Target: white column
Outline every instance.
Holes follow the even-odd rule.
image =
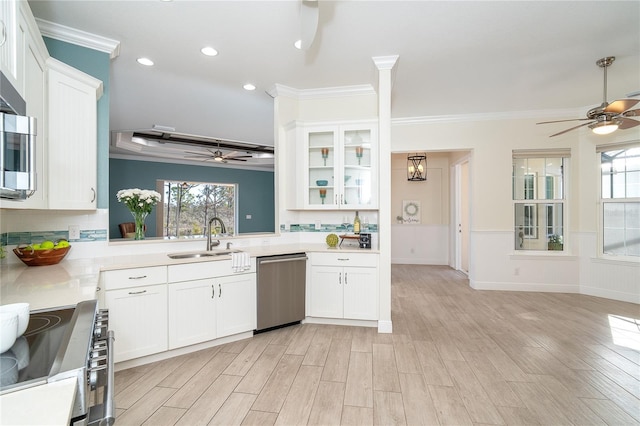
[[[378,227],[380,256],[379,271],[379,310],[378,333],[392,333],[391,308],[391,209],[390,205],[391,195],[391,104],[392,70],[398,59],[398,55],[391,56],[373,57],[373,61],[379,72],[378,91],[379,143],[379,200],[379,212]]]

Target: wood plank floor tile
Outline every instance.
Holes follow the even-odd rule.
[[[344,404],[346,405],[373,408],[373,368],[372,353],[362,352],[352,352],[350,357],[348,373],[346,383]]]
[[[128,409],[137,401],[154,388],[185,361],[182,359],[178,360],[172,359],[168,359],[153,364],[153,368],[151,368],[142,376],[132,383],[125,389],[115,395],[115,406],[118,408]]]
[[[194,403],[219,376],[224,370],[235,358],[237,354],[220,351],[197,373],[180,388],[164,405],[170,407],[189,409]]]
[[[243,426],[267,426],[274,425],[278,415],[277,413],[266,412],[256,411],[251,410],[245,417],[242,423]]]
[[[453,382],[448,372],[441,359],[435,343],[424,341],[414,341],[414,345],[425,379],[425,383],[429,385],[434,385],[453,386]]]
[[[541,424],[535,415],[534,415],[525,407],[496,406],[497,409],[507,425],[518,425],[522,426],[529,425],[539,425]]]
[[[250,410],[250,409],[256,398],[256,395],[243,393],[239,393],[233,392],[226,400],[208,424],[209,425],[219,425],[223,426],[240,425]]]
[[[404,411],[407,424],[412,425],[435,425],[439,423],[434,405],[426,385],[421,374],[410,374],[400,373],[400,379]]]
[[[372,358],[373,362],[373,389],[376,390],[394,392],[400,392],[400,386],[394,348],[393,345],[387,344],[373,344],[373,354]]]
[[[336,425],[340,424],[344,399],[345,383],[320,381],[317,392],[307,424],[319,426],[328,425]]]
[[[246,373],[236,389],[236,392],[259,394],[283,355],[286,349],[286,346],[269,344],[262,353],[260,357],[254,363],[250,370]]]
[[[166,407],[163,406],[158,408],[143,424],[143,426],[172,426],[176,424],[179,419],[183,416],[187,409]],[[119,426],[122,422],[118,422]]]
[[[394,342],[393,344],[397,366],[398,373],[420,374],[422,371],[420,363],[413,342],[409,341],[405,342]]]
[[[438,419],[440,424],[445,425],[472,425],[473,423],[457,391],[454,387],[428,385],[430,395],[431,395]]]
[[[189,380],[213,358],[219,350],[219,347],[216,347],[208,349],[202,350],[191,354],[183,355],[185,361],[163,380],[157,385],[165,387],[180,388]]]
[[[373,408],[348,406],[345,405],[343,408],[343,412],[342,416],[341,425],[346,426],[368,426],[373,425]]]
[[[376,390],[374,393],[374,425],[407,425],[406,421],[402,397],[401,393],[397,392],[380,391]]]
[[[629,415],[620,408],[613,402],[609,400],[599,399],[582,399],[586,407],[587,407],[604,421],[607,425],[640,425],[640,422]]]
[[[258,338],[247,339],[250,340],[241,352],[240,352],[228,367],[224,370],[223,374],[243,376],[249,371],[257,359],[258,359],[269,343],[267,339],[258,337]]]
[[[255,411],[262,411],[278,413],[282,407],[291,386],[297,374],[304,356],[284,354],[281,358],[278,364],[269,378],[266,383],[251,409]]]
[[[302,365],[299,370],[280,411],[275,425],[286,425],[307,424],[320,381],[323,367]]]
[[[187,411],[180,419],[177,424],[187,426],[204,425],[208,424],[225,402],[239,382],[241,377],[232,375],[220,375]]]
[[[322,376],[322,381],[332,381],[345,383],[347,379],[347,375],[349,366],[351,351],[351,339],[337,339],[332,339]]]
[[[134,425],[142,425],[149,417],[159,409],[162,405],[176,390],[171,388],[154,387],[121,415],[116,421],[118,424],[135,426]]]

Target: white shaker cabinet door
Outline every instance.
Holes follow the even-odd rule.
[[[218,289],[213,278],[189,281],[169,284],[168,308],[169,318],[169,349],[173,349],[206,341],[216,339],[216,301]]]
[[[343,271],[344,305],[343,310],[344,318],[366,320],[378,320],[378,296],[377,273],[377,268],[365,267],[345,267]]]
[[[256,301],[256,273],[251,273],[214,278],[217,288],[217,337],[222,337],[253,330],[256,328],[256,314],[257,310]]]
[[[124,289],[105,291],[105,298],[106,306],[109,310],[109,328],[114,331],[116,340],[115,349],[115,363],[160,352],[167,350],[167,285],[155,285],[153,286],[133,287]]]
[[[48,151],[49,163],[48,177],[49,209],[74,210],[95,210],[97,197],[97,100],[102,92],[102,82],[50,57],[47,62],[48,68],[49,96],[49,147]]]
[[[312,266],[311,270],[310,303],[310,311],[308,315],[313,317],[336,318],[343,318],[343,268],[339,267],[321,266]]]

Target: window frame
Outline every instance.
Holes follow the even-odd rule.
[[[512,227],[514,234],[514,243],[513,250],[516,255],[547,254],[551,252],[553,256],[568,255],[570,247],[567,233],[569,213],[569,198],[570,194],[568,180],[570,173],[570,149],[559,149],[557,150],[539,150],[513,151],[512,162]],[[531,159],[547,160],[552,158],[561,160],[561,181],[555,176],[544,176],[545,189],[535,188],[539,182],[538,172],[527,171],[522,176],[533,175],[534,188],[526,188],[526,178],[521,181],[525,183],[522,199],[516,199],[516,190],[515,186],[517,179],[515,172],[516,160]],[[531,225],[536,227],[534,233],[529,232],[523,227],[516,229],[517,223],[517,212],[518,204],[524,208],[535,206],[536,211],[534,221]],[[549,250],[549,238],[554,229],[560,227],[562,230],[562,250]],[[526,239],[538,239],[543,231],[545,240],[541,248],[530,249],[517,247]],[[558,216],[554,214],[553,204],[560,204],[562,208],[562,224],[556,225],[555,220]],[[538,215],[542,215],[546,222],[542,225],[538,223]],[[562,191],[562,198],[553,198],[558,189]],[[545,196],[542,198],[537,198],[538,193]],[[548,188],[551,181],[554,188]],[[529,194],[533,194],[534,198],[530,199]],[[547,221],[551,215],[552,222]]]
[[[598,221],[597,244],[598,248],[597,255],[601,258],[607,260],[640,263],[640,256],[626,255],[605,253],[605,208],[607,204],[640,204],[640,196],[634,197],[614,198],[613,190],[611,188],[608,199],[603,197],[603,184],[602,157],[603,153],[614,151],[625,151],[633,148],[640,149],[640,140],[628,143],[607,145],[597,146],[596,151],[598,174],[598,205],[597,209]],[[613,172],[609,180],[613,186]],[[627,189],[625,182],[625,196]],[[625,169],[625,177],[627,172]]]

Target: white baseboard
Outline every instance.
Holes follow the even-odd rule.
[[[330,318],[310,317],[306,317],[301,323],[318,324],[338,325],[351,326],[374,327],[378,327],[378,321],[372,320],[364,320],[344,319]]]
[[[378,333],[392,333],[392,322],[391,320],[385,321],[387,320],[379,320],[378,323]]]
[[[409,258],[405,258],[391,257],[391,264],[425,265],[448,265],[449,262],[448,259],[431,259]]]
[[[586,295],[598,297],[631,303],[640,304],[640,295],[636,294],[626,293],[613,290],[592,287],[580,286],[580,293]]]
[[[470,287],[477,290],[490,290],[513,291],[545,292],[566,293],[580,293],[580,289],[579,285],[565,284],[524,283],[494,282],[483,282],[470,279]]]

